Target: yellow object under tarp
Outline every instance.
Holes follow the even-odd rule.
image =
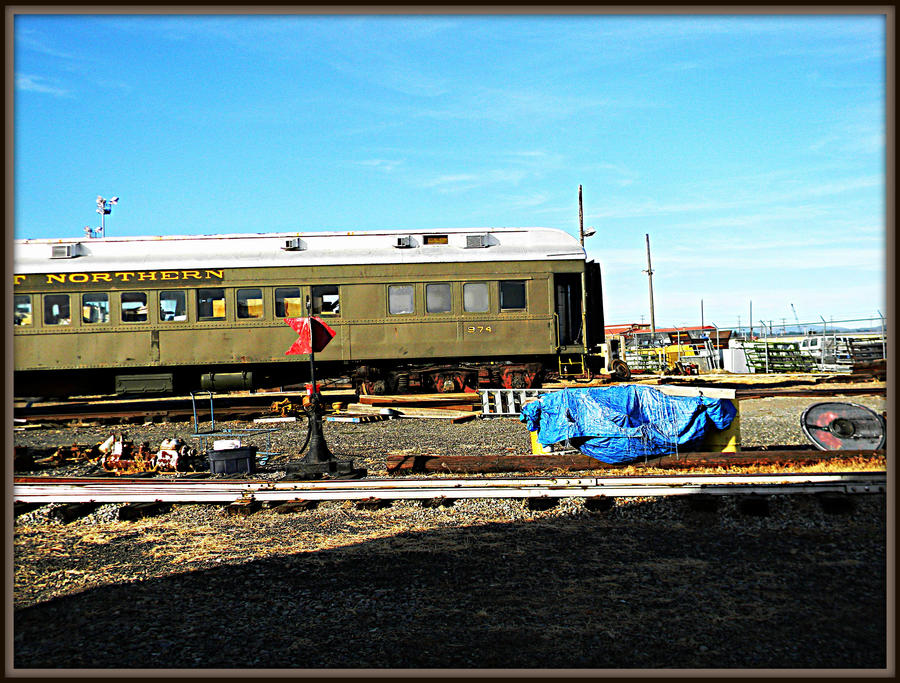
[[[712,426],[707,431],[699,448],[699,452],[739,452],[741,448],[740,423],[740,405],[736,399],[722,399],[733,403],[737,411],[729,427],[723,430],[719,430]],[[533,455],[546,455],[552,453],[552,446],[544,446],[538,440],[538,432],[530,431],[531,451]]]
[[[538,432],[531,430],[530,434],[532,454],[537,455],[546,455],[551,453],[551,447],[542,445],[538,440]]]
[[[738,400],[722,399],[723,400],[729,400],[736,407],[737,411],[730,426],[723,430],[712,428],[707,431],[701,446],[701,451],[712,452],[737,452],[741,450],[740,445],[740,411]]]

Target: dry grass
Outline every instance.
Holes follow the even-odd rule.
[[[808,473],[875,472],[886,471],[886,455],[872,457],[838,457],[824,461],[806,464],[791,464],[788,468],[783,464],[768,464],[736,465],[725,467],[664,468],[648,466],[637,466],[631,465],[619,468],[608,468],[575,472],[559,468],[550,471],[536,470],[523,473],[524,476],[559,476],[566,477],[589,476],[638,476],[642,475],[671,476],[698,474],[781,474],[787,473],[798,474]]]

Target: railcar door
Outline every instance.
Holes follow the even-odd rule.
[[[605,321],[602,294],[602,288],[600,264],[590,260],[586,265],[586,317],[588,349],[592,352],[598,347],[605,342]]]
[[[582,331],[582,306],[581,273],[555,273],[554,278],[555,302],[555,311],[558,323],[559,343],[562,347],[580,343]]]

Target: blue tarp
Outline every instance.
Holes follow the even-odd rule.
[[[530,431],[538,431],[538,441],[545,446],[568,440],[584,454],[610,464],[619,464],[647,457],[656,457],[680,450],[695,449],[709,428],[725,429],[731,424],[737,411],[731,401],[700,396],[694,397],[670,396],[653,387],[640,385],[618,385],[609,387],[566,389],[541,395],[540,399],[523,406],[520,417]]]

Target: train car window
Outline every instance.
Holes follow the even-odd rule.
[[[467,312],[487,312],[489,309],[489,292],[487,283],[466,283],[463,287],[464,309]]]
[[[165,322],[170,321],[178,322],[187,320],[187,312],[186,291],[171,290],[173,291],[161,291],[159,295],[159,304],[160,308],[159,312],[160,320]]]
[[[108,322],[110,317],[109,300],[109,295],[106,293],[89,293],[82,295],[82,322],[86,324],[103,323]]]
[[[201,320],[224,320],[226,316],[225,307],[225,294],[223,288],[199,288],[197,292],[198,318]]]
[[[426,284],[426,313],[447,313],[451,311],[451,287],[449,283],[440,283],[436,284]]]
[[[282,287],[275,289],[275,315],[277,318],[292,317],[302,317],[306,315],[305,306],[301,296],[300,287]]]
[[[263,317],[263,302],[261,289],[237,289],[237,317],[240,319],[254,319]]]
[[[44,325],[71,325],[71,319],[69,295],[65,294],[44,295]]]
[[[14,300],[14,326],[31,326],[33,321],[32,304],[30,295],[15,295]]]
[[[122,322],[147,322],[148,318],[147,298],[147,294],[143,292],[121,292],[121,316]]]
[[[521,280],[500,281],[500,310],[524,310],[526,307],[526,290],[525,281]]]
[[[389,299],[389,312],[393,315],[411,314],[415,312],[414,303],[414,287],[411,285],[389,285],[388,289]]]
[[[312,312],[315,314],[336,316],[340,315],[340,298],[339,287],[335,285],[322,285],[320,286],[312,286]]]

